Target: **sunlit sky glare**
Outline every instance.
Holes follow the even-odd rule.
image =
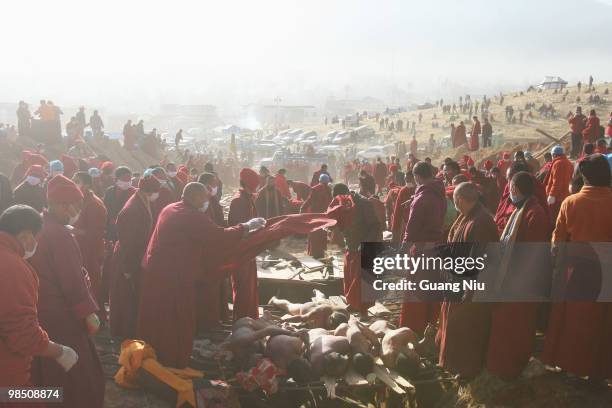
[[[131,109],[166,103],[208,103],[230,108],[279,96],[287,103],[322,103],[328,96],[356,98],[371,95],[392,103],[405,103],[468,92],[475,94],[518,88],[538,81],[545,75],[559,75],[572,82],[593,75],[597,81],[612,80],[612,0],[416,0],[310,0],[138,1],[132,0],[78,1],[74,0],[28,1],[8,0],[2,2],[2,49],[0,101],[52,99],[62,105],[102,104]]]

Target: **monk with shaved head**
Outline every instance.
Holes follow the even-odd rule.
[[[229,228],[223,228],[216,225],[206,213],[211,194],[207,187],[200,183],[192,182],[185,186],[181,201],[168,205],[161,211],[144,256],[138,328],[138,336],[149,343],[155,349],[159,362],[166,366],[181,368],[187,367],[191,353],[193,340],[196,333],[196,282],[209,280],[216,272],[222,261],[220,254],[224,253],[223,249],[234,246],[250,232],[262,228],[265,224],[265,220],[256,218]],[[203,258],[206,265],[202,268]]]

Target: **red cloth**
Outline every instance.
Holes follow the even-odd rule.
[[[83,199],[83,195],[79,188],[73,181],[62,175],[57,175],[50,180],[47,184],[47,200],[51,202],[62,203],[75,203]]]
[[[319,183],[312,188],[308,197],[302,206],[301,212],[322,213],[327,209],[332,200],[331,188],[326,184],[321,184]],[[327,236],[325,232],[320,230],[309,234],[308,236],[307,249],[308,254],[316,258],[320,258],[324,256],[327,245]]]
[[[107,218],[107,211],[102,201],[90,191],[85,191],[84,198],[83,207],[78,220],[74,227],[78,232],[76,237],[81,253],[83,261],[83,265],[87,271],[91,282],[91,291],[96,299],[100,288],[101,274],[101,270],[105,252],[104,238],[105,238]]]
[[[56,220],[50,213],[43,212],[43,228],[38,239],[38,248],[30,262],[38,274],[39,282],[38,317],[40,324],[53,341],[66,345],[74,349],[80,358],[77,363],[67,374],[53,359],[36,357],[32,365],[32,383],[37,386],[63,386],[64,407],[73,408],[89,407],[96,408],[103,408],[105,381],[101,365],[93,342],[88,333],[84,320],[89,315],[97,311],[98,307],[90,291],[88,277],[83,267],[78,245],[68,228]]]
[[[153,215],[153,219],[156,220],[165,207],[171,204],[176,202],[178,199],[174,191],[170,187],[166,186],[161,186],[159,189],[159,196],[156,200],[151,203],[151,210]]]
[[[582,132],[583,138],[584,143],[595,143],[598,138],[599,140],[601,130],[600,129],[600,119],[596,116],[589,116],[586,122],[586,126]]]
[[[24,252],[22,245],[13,237],[7,234],[0,232],[0,296],[0,328],[2,340],[0,344],[0,387],[19,386],[26,386],[30,384],[30,368],[32,360],[32,356],[42,352],[47,348],[49,340],[47,334],[39,325],[37,314],[38,280],[36,274],[29,264],[22,259]]]
[[[233,314],[234,320],[243,317],[259,318],[258,310],[259,300],[257,285],[257,268],[255,258],[231,270],[233,298]],[[244,189],[240,189],[237,195],[231,200],[228,216],[228,225],[233,226],[247,221],[257,216],[253,195]]]
[[[143,272],[142,277],[137,330],[138,336],[147,342],[155,349],[159,362],[166,366],[181,368],[187,367],[192,350],[193,340],[196,332],[195,283],[202,271],[201,260],[206,259],[213,268],[225,248],[235,248],[244,232],[242,226],[226,228],[216,226],[206,214],[181,201],[169,205],[162,210],[150,240],[142,262]]]
[[[391,228],[393,235],[393,242],[400,243],[403,236],[408,219],[410,208],[410,204],[408,201],[414,194],[415,190],[415,186],[402,186],[398,193],[394,204],[391,222]]]
[[[481,126],[479,121],[476,121],[473,126],[471,131],[470,138],[470,151],[474,151],[478,150],[479,146],[479,135],[481,132]]]
[[[47,174],[45,170],[42,166],[38,165],[31,165],[27,170],[24,176],[24,177],[31,176],[41,179],[41,183],[47,176]]]
[[[568,123],[570,124],[570,128],[573,134],[574,133],[581,134],[585,127],[586,127],[586,123],[587,119],[585,115],[580,114],[578,115],[574,115],[568,119]]]
[[[291,199],[291,193],[289,187],[287,183],[287,179],[281,174],[276,174],[275,177],[275,185],[280,194],[288,199]]]
[[[499,233],[500,235],[503,231],[505,226],[515,208],[509,198],[509,184],[505,185],[494,219]],[[544,185],[534,178],[534,196],[542,207],[547,218],[551,219],[550,212],[547,200]]]
[[[372,196],[368,198],[368,199],[372,205],[377,218],[384,231],[386,228],[386,220],[385,207],[378,197]]]
[[[250,191],[255,192],[260,184],[260,178],[258,174],[253,169],[247,168],[242,168],[239,174],[239,178],[245,185]]]
[[[296,193],[296,198],[301,201],[305,201],[309,195],[312,187],[305,183],[297,181],[293,181],[292,184],[293,191]]]
[[[383,187],[384,187],[386,178],[388,173],[388,169],[386,164],[381,161],[376,163],[374,171],[374,175],[373,175],[377,186],[379,190]]]
[[[569,186],[573,175],[574,169],[573,163],[569,161],[566,156],[560,156],[553,159],[546,186],[546,195],[555,197],[555,203],[550,207],[553,220],[556,219],[560,206],[563,201],[569,194]]]
[[[440,313],[440,302],[421,301],[417,302],[403,302],[399,322],[400,327],[407,327],[418,333],[423,334],[428,323],[437,321]]]
[[[65,154],[61,154],[60,160],[62,163],[64,167],[63,175],[70,179],[72,179],[73,175],[79,170],[79,168],[75,160],[71,157]]]
[[[504,379],[511,379],[517,377],[523,371],[534,351],[537,309],[538,303],[497,303],[492,306],[491,313],[491,325],[487,355],[487,367],[488,371]],[[535,197],[531,197],[524,204],[523,215],[516,234],[516,242],[550,242],[551,230],[551,224],[544,207]],[[528,258],[518,255],[510,260],[509,272],[516,274],[523,270],[528,270],[528,267],[522,267],[521,262]],[[541,269],[538,273],[544,273]]]
[[[465,125],[464,125],[459,124],[456,128],[453,136],[453,147],[458,147],[462,146],[467,143],[466,130]]]
[[[141,275],[141,262],[147,246],[153,226],[153,218],[146,198],[137,192],[131,196],[117,216],[116,225],[117,239],[113,252],[110,270],[110,329],[113,336],[125,338],[134,337],[138,310]]]
[[[366,313],[373,303],[364,301],[362,299],[361,280],[362,282],[361,271],[361,251],[351,251],[347,249],[344,254],[344,264],[343,277],[344,293],[348,304],[352,310],[362,313]]]

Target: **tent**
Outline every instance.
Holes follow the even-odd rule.
[[[566,86],[567,86],[568,82],[557,76],[556,77],[552,76],[546,76],[537,87],[539,88],[537,89],[560,89]]]

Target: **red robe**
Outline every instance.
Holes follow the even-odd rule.
[[[499,233],[501,234],[510,216],[515,208],[509,198],[509,184],[506,184],[504,190],[495,214],[494,220],[497,226]],[[536,179],[534,179],[534,196],[542,207],[547,217],[550,219],[549,207],[547,203],[545,190],[543,184]]]
[[[296,194],[296,198],[301,201],[305,201],[308,197],[310,193],[311,189],[311,188],[308,184],[301,182],[297,181],[293,181],[293,190]]]
[[[275,178],[275,186],[282,196],[288,199],[291,199],[291,193],[285,177],[281,174],[276,174],[274,178]]]
[[[388,173],[388,169],[386,164],[382,162],[377,162],[374,169],[374,176],[376,184],[378,191],[381,191],[382,189],[385,185],[386,178]]]
[[[151,210],[153,215],[153,219],[156,220],[163,209],[168,205],[177,201],[178,199],[174,190],[167,186],[162,186],[159,191],[159,196],[156,200],[151,203]]]
[[[89,289],[89,280],[83,265],[78,245],[68,228],[60,223],[50,213],[44,212],[43,217],[43,228],[38,239],[37,251],[31,259],[31,263],[38,275],[39,281],[38,318],[41,326],[53,341],[66,345],[74,349],[80,358],[75,366],[67,373],[52,359],[39,357],[35,358],[32,367],[33,384],[37,386],[63,386],[63,407],[78,408],[86,407],[103,408],[105,382],[102,369],[94,343],[88,333],[84,319],[99,309]]]
[[[135,335],[141,280],[141,262],[147,246],[153,226],[153,219],[147,198],[137,192],[128,201],[117,217],[116,227],[118,239],[115,244],[111,268],[110,291],[110,323],[111,335],[123,338],[129,338]]]
[[[378,221],[371,204],[365,197],[351,192],[351,195],[335,197],[329,208],[338,207],[345,209],[338,219],[338,228],[343,234],[345,238],[344,271],[343,281],[345,297],[350,308],[361,313],[367,313],[368,308],[372,306],[372,302],[362,297],[361,242],[377,242],[382,241],[382,229]]]
[[[499,302],[491,305],[491,325],[487,355],[487,370],[492,373],[504,379],[511,379],[517,377],[523,371],[534,351],[537,309],[539,303],[531,302],[518,303],[514,302]],[[530,197],[524,204],[523,214],[521,223],[514,228],[518,228],[515,242],[549,242],[551,234],[551,227],[549,218],[544,208],[535,197]],[[524,262],[532,262],[534,255],[547,260],[549,249],[544,253],[538,254],[539,248],[528,249],[531,254],[516,254],[511,258],[507,274],[517,274],[530,272],[530,266]],[[544,270],[538,270],[536,274],[544,276]]]
[[[445,300],[442,304],[440,312],[440,324],[437,339],[440,345],[439,364],[447,370],[468,377],[476,376],[480,373],[486,361],[488,338],[490,327],[490,305],[486,303],[458,302],[452,302]],[[494,222],[487,210],[481,204],[477,204],[468,215],[460,215],[450,229],[448,243],[463,242],[484,243],[498,241],[498,233]]]
[[[235,246],[244,234],[244,228],[240,226],[224,228],[216,226],[207,215],[181,201],[165,207],[160,216],[153,232],[142,263],[143,269],[137,335],[150,344],[155,350],[159,362],[167,367],[183,368],[187,367],[192,352],[193,342],[196,333],[195,282],[202,273],[201,259],[207,259],[213,269],[216,263],[220,263],[219,254],[225,248]]]
[[[312,187],[310,194],[302,206],[301,212],[320,213],[325,212],[332,200],[331,188],[328,185],[319,183]],[[327,236],[326,232],[322,230],[318,230],[308,235],[307,249],[308,254],[316,258],[322,258],[324,255],[327,248]]]
[[[219,325],[219,322],[227,317],[229,311],[227,299],[229,298],[229,283],[227,276],[210,274],[204,282],[198,282],[196,286],[196,303],[197,325],[198,331],[209,330]],[[223,208],[219,203],[216,197],[211,197],[209,203],[210,203],[206,213],[217,226],[226,227],[227,225],[224,218]],[[203,270],[207,269],[206,260],[203,260]]]
[[[406,225],[408,220],[410,204],[408,201],[413,195],[415,190],[415,186],[403,186],[399,191],[395,200],[393,208],[391,222],[392,240],[395,244],[401,242]]]
[[[312,187],[319,183],[319,179],[321,174],[327,174],[329,177],[329,173],[327,171],[319,170],[318,170],[313,173],[313,174],[310,185]],[[330,182],[332,181],[330,176]]]
[[[24,250],[21,244],[13,237],[7,234],[0,232],[0,296],[0,329],[2,340],[0,344],[0,387],[31,386],[30,368],[33,356],[42,352],[47,348],[49,341],[47,334],[39,325],[37,314],[38,279],[34,270],[22,258]]]
[[[453,140],[453,147],[459,147],[464,145],[467,143],[466,130],[466,129],[464,125],[458,125],[455,130]]]
[[[475,151],[479,149],[479,135],[481,132],[481,126],[479,121],[476,121],[471,131],[470,138],[470,149],[471,151]]]
[[[252,260],[242,265],[232,272],[233,306],[233,310],[234,320],[243,317],[259,318],[258,308],[259,302],[259,297],[257,285],[257,267],[255,259]],[[255,205],[253,200],[253,196],[244,189],[240,189],[238,195],[231,200],[228,216],[228,225],[233,226],[247,221],[257,216]]]
[[[107,212],[102,201],[91,191],[85,191],[82,211],[78,220],[74,227],[78,232],[75,236],[79,245],[83,261],[83,265],[87,271],[91,282],[91,290],[97,300],[100,287],[102,264],[104,260],[105,249],[104,242],[107,219]]]

